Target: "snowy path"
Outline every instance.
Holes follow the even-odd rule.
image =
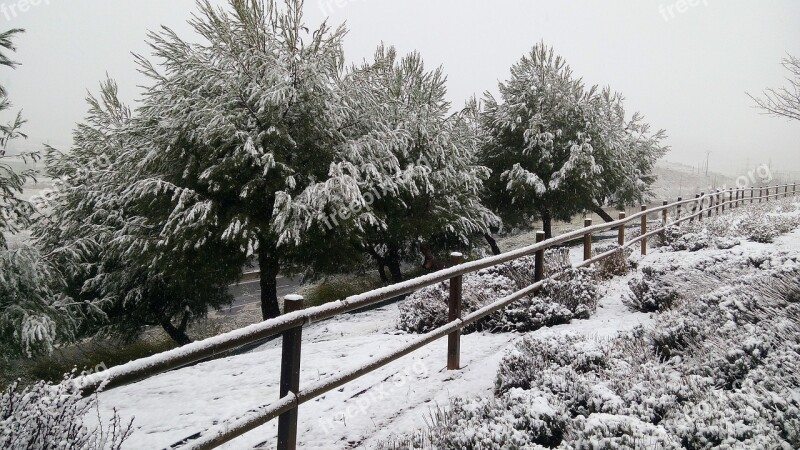
[[[446,372],[446,340],[441,340],[301,407],[299,415],[299,443],[302,448],[327,450],[368,447],[391,434],[414,430],[421,425],[431,409],[446,405],[452,396],[491,395],[497,367],[507,347],[521,335],[517,334],[481,334],[464,335],[462,342],[462,371]],[[280,340],[275,340],[250,353],[206,363],[158,376],[140,383],[101,394],[98,402],[105,416],[115,406],[124,418],[135,417],[135,431],[125,448],[133,449],[166,447],[215,423],[278,399]],[[304,330],[302,385],[331,376],[341,370],[361,365],[375,356],[402,345],[415,337],[398,333],[395,327],[399,312],[397,304],[312,325]],[[620,292],[625,289],[625,279],[617,279],[608,284],[599,309],[591,319],[537,331],[543,334],[572,332],[606,337],[649,321],[648,315],[630,313],[621,303]],[[224,448],[241,449],[258,447],[273,448],[277,423],[270,423],[236,440]]]

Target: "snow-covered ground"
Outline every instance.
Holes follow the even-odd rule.
[[[452,397],[492,396],[498,365],[505,352],[520,335],[516,333],[499,334],[477,333],[464,336],[462,342],[462,371],[446,372],[446,340],[439,341],[299,408],[299,444],[301,448],[330,450],[356,448],[368,448],[391,435],[408,433],[423,426],[431,411],[439,406],[446,406]],[[251,409],[278,400],[280,341],[275,340],[250,353],[214,361],[161,375],[137,384],[101,394],[98,402],[104,416],[116,408],[123,418],[135,417],[135,431],[125,448],[162,448]],[[396,304],[315,324],[304,329],[301,385],[322,380],[342,370],[362,365],[376,356],[403,345],[415,337],[398,332],[396,327],[399,311]],[[628,289],[629,276],[616,278],[602,285],[603,295],[596,313],[589,320],[575,320],[570,324],[541,329],[530,334],[541,336],[576,334],[603,338],[652,322],[652,315],[630,311],[621,301]],[[731,252],[734,257],[775,252],[800,253],[800,230],[796,230],[768,244],[745,242],[728,250],[708,249],[692,252],[653,252],[640,262],[650,265],[688,266],[704,260],[712,261],[722,253]],[[223,448],[274,448],[277,425],[274,421],[249,433]],[[572,260],[579,260],[582,248],[572,251]]]
[[[446,339],[441,340],[301,407],[299,415],[299,445],[303,448],[328,450],[366,447],[390,435],[419,428],[431,408],[446,405],[452,396],[491,395],[499,362],[505,351],[521,335],[517,333],[496,334],[476,333],[462,337],[462,371],[446,372]],[[104,416],[115,407],[124,419],[134,417],[135,432],[124,448],[163,448],[227,419],[278,399],[280,340],[275,340],[250,353],[214,361],[167,373],[136,384],[100,394],[99,404]],[[304,328],[304,334],[301,384],[307,384],[330,376],[342,370],[358,366],[415,338],[397,331],[398,305],[394,304],[362,313],[346,315]],[[574,332],[589,335],[606,336],[649,322],[649,315],[629,312],[620,300],[628,279],[622,278],[609,282],[596,314],[588,320],[577,320],[570,324],[539,330],[541,334]],[[274,447],[277,423],[270,423],[234,441],[224,448]],[[575,260],[582,249],[572,251]]]

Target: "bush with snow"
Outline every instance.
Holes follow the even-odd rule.
[[[778,236],[786,233],[800,226],[800,215],[796,214],[798,206],[793,199],[785,199],[777,202],[749,205],[742,208],[730,211],[723,215],[706,218],[700,221],[685,222],[678,226],[671,226],[666,228],[664,233],[657,235],[656,241],[660,246],[664,246],[674,251],[698,251],[705,248],[728,249],[740,244],[742,239],[760,243],[770,243]]]
[[[542,327],[565,323],[575,318],[587,318],[595,311],[598,295],[592,270],[564,268],[569,263],[568,254],[563,249],[546,253],[547,273],[562,273],[557,279],[547,280],[536,296],[526,297],[466,328],[465,332],[480,331],[503,332],[514,331],[531,331]],[[532,256],[489,268],[464,276],[462,306],[464,313],[468,314],[534,283],[534,262]],[[418,290],[400,304],[400,316],[398,328],[411,333],[425,333],[447,323],[448,311],[449,281]]]
[[[628,273],[631,267],[628,260],[632,254],[632,248],[623,248],[615,244],[607,244],[594,247],[592,256],[595,257],[613,250],[616,250],[610,256],[594,264],[595,269],[595,273],[598,279],[603,280],[610,279],[617,276],[622,276]]]
[[[759,448],[800,449],[800,325],[800,263],[796,255],[776,252],[732,257],[711,256],[690,264],[684,272],[673,266],[650,271],[650,277],[698,282],[680,295],[684,299],[657,316],[652,328],[640,328],[606,341],[580,336],[525,337],[504,357],[498,370],[494,399],[454,400],[447,412],[436,413],[447,420],[434,420],[424,432],[417,434],[417,444],[390,448],[524,448],[607,449],[651,448],[724,449]],[[550,405],[559,416],[547,416],[547,425],[558,424],[558,442],[521,441],[517,424],[541,420],[542,407],[526,405]],[[510,398],[526,401],[509,404]]]
[[[625,304],[635,310],[643,312],[649,312],[664,311],[672,308],[680,296],[678,289],[673,283],[665,279],[666,270],[648,266],[641,268],[642,276],[631,279],[628,284],[632,294],[623,300]]]
[[[92,411],[96,406],[96,400],[92,398],[84,399],[66,379],[63,383],[54,385],[43,382],[27,387],[20,387],[16,383],[0,393],[0,448],[11,450],[37,450],[52,449],[75,450],[119,450],[132,431],[132,421],[124,425],[116,412],[107,424],[92,425],[89,418]]]
[[[418,449],[479,449],[512,450],[553,448],[562,441],[566,426],[563,409],[558,405],[551,404],[541,397],[522,390],[513,390],[497,398],[454,399],[447,409],[439,408],[432,413],[431,422],[435,432],[421,432],[409,437],[391,440],[377,447],[383,450]]]

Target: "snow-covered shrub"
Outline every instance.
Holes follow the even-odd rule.
[[[538,418],[535,407],[532,411],[508,409],[501,399],[524,392],[551,405],[558,405],[564,425],[563,438],[557,449],[649,448],[726,449],[800,449],[800,316],[800,303],[796,302],[800,291],[800,265],[796,256],[775,252],[758,255],[717,256],[704,258],[690,264],[660,267],[659,273],[669,281],[690,286],[674,308],[656,315],[654,324],[605,341],[576,336],[525,336],[505,355],[498,370],[494,400],[483,403],[501,410],[483,415],[488,421],[482,430],[495,431],[491,417],[504,417],[506,411]],[[504,448],[486,431],[480,444],[458,441],[423,448],[457,449],[464,448]],[[453,409],[448,423],[465,424],[472,413]],[[434,427],[426,433],[435,436],[441,430]],[[508,425],[498,425],[497,430],[508,430]],[[505,439],[509,434],[500,431],[498,435]]]
[[[787,209],[794,209],[784,201],[773,203],[767,203],[747,209],[733,224],[731,228],[731,232],[755,242],[764,243],[769,243],[773,241],[775,237],[793,230],[800,226],[800,216],[793,214],[786,214]]]
[[[618,276],[622,276],[628,273],[630,266],[627,259],[632,255],[632,251],[629,247],[624,249],[615,244],[607,244],[594,247],[592,256],[595,257],[615,249],[617,250],[610,256],[600,261],[594,265],[596,275],[598,279],[603,280],[609,279]]]
[[[800,216],[795,213],[796,206],[788,202],[782,201],[751,205],[728,212],[724,215],[711,217],[706,217],[701,221],[685,222],[678,226],[668,226],[664,233],[657,235],[656,241],[657,245],[662,245],[673,251],[696,251],[706,248],[730,249],[740,244],[743,238],[754,242],[767,243],[772,242],[774,238],[800,227]]]
[[[739,225],[738,230],[751,241],[761,243],[771,243],[778,234],[777,230],[773,227],[765,220],[753,214],[751,215],[749,220],[745,220]]]
[[[410,437],[392,440],[377,447],[385,450],[416,449],[444,449],[527,450],[553,448],[561,443],[566,425],[565,413],[560,406],[549,403],[547,399],[522,390],[513,390],[497,398],[453,399],[448,409],[440,408],[433,412],[430,429]]]
[[[703,348],[707,351],[703,363],[698,366],[698,372],[713,378],[717,387],[722,389],[731,390],[738,388],[750,371],[761,365],[766,357],[770,354],[774,346],[761,337],[746,333],[736,333],[736,340],[728,337],[714,336],[703,342]],[[708,351],[712,349],[717,351]]]
[[[598,342],[594,342],[573,336],[556,336],[550,339],[527,336],[515,344],[512,350],[505,355],[499,366],[495,389],[496,393],[504,393],[514,389],[529,389],[545,383],[544,377],[548,375],[548,370],[557,370],[564,367],[571,367],[580,373],[593,372],[606,365],[606,348]]]
[[[686,233],[675,240],[669,247],[674,251],[687,251],[694,252],[710,247],[710,241],[708,237],[701,233]]]
[[[682,354],[684,350],[697,341],[703,330],[700,324],[696,321],[679,314],[666,314],[662,316],[662,322],[660,326],[652,330],[651,335],[651,339],[655,351],[665,361]]]
[[[588,417],[580,416],[574,421],[574,429],[570,432],[568,448],[578,450],[655,449],[661,450],[674,449],[683,449],[662,427],[638,420],[625,415],[598,413]]]
[[[547,280],[537,295],[524,298],[466,328],[465,332],[483,331],[500,332],[516,331],[520,332],[531,331],[542,327],[565,323],[575,318],[582,319],[588,318],[596,309],[599,296],[591,270],[568,268],[557,279]],[[528,286],[533,283],[533,258],[523,258],[516,261],[465,275],[463,281],[462,310],[468,314]],[[446,324],[448,315],[449,282],[444,282],[420,290],[410,295],[400,306],[399,330],[414,333],[424,333]],[[551,264],[564,264],[562,252],[552,253]]]
[[[660,233],[656,235],[655,244],[658,247],[668,247],[674,244],[678,239],[684,235],[685,231],[679,226],[673,225],[669,225]]]
[[[544,271],[545,277],[550,277],[572,267],[572,264],[570,259],[569,248],[565,247],[549,248],[545,252],[544,258],[545,264]]]
[[[650,266],[641,267],[642,276],[630,280],[628,284],[632,294],[624,299],[624,303],[632,309],[643,312],[649,312],[664,311],[673,307],[680,296],[677,287],[665,277],[667,272],[663,269]]]
[[[443,325],[447,323],[448,314],[449,280],[419,290],[410,295],[406,300],[400,303],[400,316],[398,324],[399,329],[413,333],[425,333]],[[503,273],[509,274],[509,268],[501,266],[486,269],[464,276],[462,290],[462,310],[467,314],[512,293],[516,290],[514,281]],[[479,322],[476,326],[467,327],[466,332],[482,329],[483,324]]]
[[[684,448],[691,449],[769,449],[792,448],[780,435],[780,431],[770,423],[771,412],[756,402],[750,394],[710,391],[706,400],[698,404],[686,405],[674,414],[673,418],[666,421],[664,425]]]
[[[97,406],[94,398],[83,399],[79,393],[74,390],[66,379],[62,384],[53,385],[43,382],[27,387],[21,388],[16,383],[0,393],[0,448],[12,450],[42,450],[47,449],[80,450],[118,450],[131,433],[132,421],[124,425],[116,413],[107,424],[96,425],[88,423],[91,410]]]

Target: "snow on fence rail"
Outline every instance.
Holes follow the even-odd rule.
[[[417,350],[448,335],[448,370],[460,370],[460,338],[462,329],[516,301],[539,291],[544,283],[544,252],[548,248],[580,238],[584,241],[584,261],[577,267],[585,267],[611,256],[618,248],[592,257],[592,234],[618,229],[618,243],[623,249],[639,244],[643,255],[647,253],[647,240],[663,231],[667,226],[697,220],[748,204],[791,196],[797,196],[795,184],[748,189],[730,189],[698,194],[694,199],[683,199],[648,209],[643,204],[642,211],[627,217],[623,211],[617,221],[595,225],[588,218],[584,228],[545,240],[543,232],[537,232],[535,244],[503,254],[465,263],[460,253],[451,255],[452,267],[427,275],[316,307],[304,309],[302,296],[286,296],[283,316],[156,355],[115,367],[101,373],[88,375],[75,381],[85,395],[133,383],[169,370],[176,369],[279,334],[283,335],[280,388],[280,400],[244,413],[241,417],[215,426],[171,446],[175,448],[200,450],[215,448],[278,417],[278,450],[295,449],[297,437],[297,411],[299,406]],[[365,365],[340,373],[301,389],[299,385],[302,331],[305,325],[379,303],[450,279],[449,322],[399,348],[374,359]],[[535,254],[535,283],[463,317],[461,313],[463,275]],[[626,242],[624,233],[625,225],[636,220],[641,222],[641,235]],[[661,214],[661,227],[647,232],[647,217],[655,213]],[[671,211],[675,211],[671,223],[669,217]]]

